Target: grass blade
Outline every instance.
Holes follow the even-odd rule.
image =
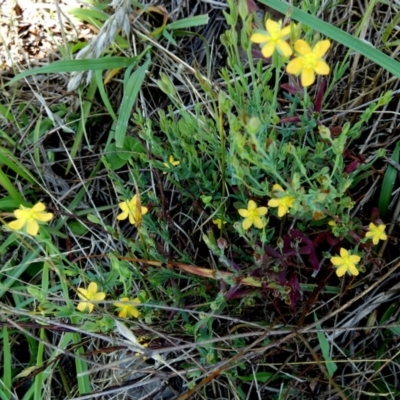
[[[169,30],[186,29],[193,27],[205,25],[207,24],[209,20],[209,16],[207,15],[200,15],[196,16],[182,19],[177,21],[175,21],[167,25],[166,28],[171,29]]]
[[[136,99],[145,77],[145,74],[150,64],[151,60],[149,59],[130,76],[128,80],[127,84],[124,90],[124,94],[122,102],[119,111],[118,120],[116,125],[115,134],[116,146],[122,148],[123,146],[129,119],[131,115],[132,109]]]
[[[28,76],[36,74],[82,71],[103,70],[115,68],[125,68],[138,61],[139,56],[130,58],[122,57],[111,57],[95,59],[69,60],[57,61],[45,66],[24,71],[16,76],[8,83],[4,86],[10,85]]]
[[[380,213],[382,217],[386,216],[388,210],[394,187],[398,173],[397,169],[393,165],[388,164],[383,181],[380,195],[378,204],[378,208]],[[393,152],[391,159],[396,163],[400,163],[400,142],[398,142]]]
[[[330,346],[328,341],[323,331],[318,331],[317,334],[318,340],[321,347],[321,350],[324,358],[326,362],[326,367],[330,377],[333,377],[333,375],[337,369],[338,368],[336,364],[332,360],[331,356],[330,355]],[[319,330],[321,330],[321,325],[319,324],[315,326]],[[314,312],[314,317],[315,321],[318,321],[316,314]]]

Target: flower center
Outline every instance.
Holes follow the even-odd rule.
[[[309,53],[303,57],[304,61],[304,68],[314,69],[317,61],[315,56],[313,53]]]
[[[248,218],[253,219],[253,220],[258,217],[257,211],[255,210],[251,210],[250,212],[249,210]]]
[[[30,209],[26,209],[22,210],[22,218],[20,219],[29,220],[34,219],[34,212]]]

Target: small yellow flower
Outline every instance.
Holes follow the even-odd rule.
[[[118,314],[120,318],[126,318],[130,316],[135,317],[133,318],[138,318],[139,314],[140,314],[136,307],[133,306],[133,304],[140,304],[141,302],[138,298],[132,299],[127,298],[129,297],[124,297],[120,299],[120,302],[113,303],[113,305],[119,309],[119,314]]]
[[[221,220],[223,219],[218,219],[220,218],[213,220],[212,219],[213,224],[218,225],[216,226],[220,229],[222,229],[223,225],[224,225],[228,222]]]
[[[365,237],[373,239],[372,240],[374,245],[378,245],[379,240],[387,240],[387,236],[384,232],[384,231],[386,227],[383,223],[377,226],[373,223],[369,223],[369,230],[366,234]]]
[[[328,225],[332,227],[336,227],[337,226],[337,222],[333,220],[332,220],[328,222]]]
[[[129,222],[133,225],[140,225],[143,216],[148,212],[148,208],[141,206],[140,200],[139,196],[135,194],[132,199],[132,200],[119,203],[119,206],[123,212],[117,216],[117,220],[124,220],[129,217]]]
[[[171,164],[173,166],[177,166],[181,163],[180,162],[179,160],[175,160],[173,155],[170,155],[169,158],[168,163],[163,163],[164,166],[169,169],[171,168]],[[168,172],[163,172],[163,174],[165,174]]]
[[[258,44],[262,44],[262,48],[261,51],[264,57],[268,58],[271,57],[276,48],[279,53],[286,57],[292,56],[292,50],[288,43],[284,40],[289,37],[291,29],[290,25],[282,29],[282,22],[281,20],[277,22],[268,18],[265,23],[266,31],[268,32],[259,33],[255,33],[250,37],[250,41]]]
[[[268,211],[267,207],[257,207],[257,204],[253,200],[249,200],[247,209],[239,209],[238,211],[241,216],[245,218],[242,223],[243,229],[247,230],[254,224],[257,228],[261,229],[265,226],[260,216],[266,215]]]
[[[25,207],[21,204],[19,209],[15,210],[14,213],[16,220],[9,223],[7,225],[10,229],[15,230],[21,230],[24,228],[26,228],[27,233],[33,236],[37,235],[39,230],[39,226],[38,222],[48,222],[53,218],[53,214],[45,212],[45,204],[39,202],[31,208]]]
[[[357,269],[356,264],[360,261],[360,257],[356,255],[351,255],[346,249],[342,248],[340,250],[340,257],[338,256],[333,257],[330,259],[331,263],[337,267],[336,273],[338,277],[342,277],[347,271],[351,275],[357,276],[359,274],[359,270]]]
[[[97,292],[98,286],[96,282],[91,282],[88,287],[88,289],[78,288],[78,296],[82,301],[77,305],[77,309],[82,312],[86,311],[86,309],[89,309],[89,313],[93,312],[94,304],[90,301],[96,301],[96,302],[104,300],[107,295],[103,292]]]
[[[312,50],[306,41],[300,39],[295,42],[295,50],[298,56],[291,60],[288,64],[286,69],[289,74],[297,75],[301,74],[301,82],[304,88],[313,84],[315,80],[315,74],[322,75],[328,75],[330,72],[330,68],[326,62],[322,59],[330,47],[330,40],[318,41]]]
[[[273,207],[273,208],[278,207],[278,217],[282,217],[289,212],[289,210],[293,205],[295,198],[292,196],[282,196],[284,197],[279,197],[269,200],[268,205],[268,206]],[[282,193],[284,192],[283,188],[279,185],[275,184],[272,189],[275,192]]]

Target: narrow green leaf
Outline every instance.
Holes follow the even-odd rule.
[[[131,75],[124,90],[124,94],[118,115],[118,120],[116,125],[115,134],[116,146],[122,149],[127,129],[128,123],[131,116],[133,106],[135,102],[140,89],[145,77],[146,72],[150,64],[151,60],[149,59],[139,68]]]
[[[11,197],[20,204],[24,204],[24,200],[20,193],[17,191],[6,174],[1,170],[0,171],[0,186],[1,186],[7,191],[10,196]]]
[[[138,61],[139,56],[130,58],[122,57],[111,57],[95,59],[69,60],[57,61],[45,66],[24,71],[16,76],[4,86],[10,85],[28,76],[36,74],[55,73],[66,72],[98,70],[103,70],[115,68],[125,68]]]
[[[378,204],[378,208],[380,213],[382,217],[385,217],[388,211],[389,206],[398,173],[397,169],[393,165],[388,164],[383,181],[380,195]],[[398,142],[393,152],[391,159],[393,161],[396,163],[400,163],[400,142]]]
[[[329,24],[285,2],[278,0],[258,0],[262,3],[284,14],[290,15],[291,18],[300,22],[319,32],[337,42],[361,54],[382,67],[383,68],[394,75],[400,78],[400,63],[396,61],[389,56],[376,49],[371,45],[368,44]]]
[[[185,29],[193,27],[205,25],[207,24],[209,20],[209,16],[206,14],[202,15],[200,15],[179,20],[166,25],[166,28],[170,30]]]
[[[323,356],[326,362],[326,367],[329,375],[331,378],[337,369],[337,365],[333,362],[331,357],[330,356],[330,346],[328,341],[323,331],[319,331],[318,330],[317,335]],[[320,330],[321,330],[321,325],[317,323],[316,328]],[[318,321],[317,315],[314,312],[314,317],[315,321]]]
[[[111,104],[105,88],[102,75],[100,70],[96,71],[94,75],[96,80],[96,81],[99,93],[102,99],[103,103],[110,115],[113,119],[115,122],[117,119],[115,113]]]
[[[34,183],[34,179],[33,178],[28,171],[9,150],[3,147],[0,147],[0,164],[4,164],[8,167],[18,175],[26,180],[27,182]]]
[[[9,368],[3,368],[3,372],[2,385],[4,386],[1,390],[3,393],[3,399],[11,399],[11,394],[12,380],[11,373],[12,369],[11,367],[12,364],[11,349],[8,332],[8,328],[5,326],[3,326],[2,351],[3,349],[3,366],[10,366]]]

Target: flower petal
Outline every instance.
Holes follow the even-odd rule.
[[[125,211],[123,212],[116,217],[117,220],[125,220],[128,216],[129,215],[128,211]]]
[[[17,220],[11,222],[7,224],[10,229],[15,230],[20,230],[24,227],[25,223],[25,220],[21,219],[17,219]]]
[[[14,214],[17,219],[26,219],[27,214],[27,210],[24,208],[22,209],[18,209],[14,211]],[[29,214],[29,211],[28,212]]]
[[[355,264],[359,262],[362,259],[359,256],[355,255],[351,255],[349,258],[351,262]]]
[[[92,299],[92,296],[97,293],[98,287],[98,286],[96,282],[91,282],[88,287],[88,298]]]
[[[344,265],[342,266],[338,268],[337,267],[336,274],[338,277],[342,277],[346,272],[347,271],[347,267]]]
[[[332,257],[330,260],[333,265],[338,266],[342,265],[343,264],[343,260],[342,257]]]
[[[278,207],[280,205],[281,201],[281,199],[280,199],[274,198],[276,199],[270,199],[268,203],[268,206],[271,207]]]
[[[350,265],[349,267],[349,271],[352,275],[356,276],[359,275],[359,271],[356,267],[355,265]]]
[[[250,40],[251,42],[259,44],[269,42],[271,39],[269,35],[259,33],[255,33],[251,35]]]
[[[40,212],[45,211],[45,205],[41,202],[36,203],[32,208],[32,211],[35,212]]]
[[[245,218],[242,223],[242,226],[244,230],[248,230],[252,225],[253,224],[253,220],[250,218]]]
[[[288,211],[288,209],[285,204],[280,204],[279,208],[278,209],[278,217],[283,217]]]
[[[284,57],[288,57],[292,55],[293,52],[291,47],[290,46],[285,40],[280,40],[277,44],[277,46],[276,46],[280,52]]]
[[[127,308],[129,307],[124,306],[121,310],[118,315],[121,318],[126,318],[127,316],[127,310],[128,312]]]
[[[343,248],[341,248],[340,251],[340,256],[343,258],[347,258],[349,255],[347,250]]]
[[[324,61],[322,60],[318,60],[315,65],[314,70],[317,74],[322,75],[328,75],[330,72],[330,68],[328,64]]]
[[[77,289],[78,293],[78,297],[83,300],[89,299],[88,298],[88,292],[86,289],[82,288],[79,288]]]
[[[260,207],[255,210],[257,215],[259,216],[263,216],[267,214],[268,212],[268,208],[266,207]]]
[[[282,192],[285,190],[281,187],[282,186],[278,184],[274,184],[272,188],[272,191],[277,191]]]
[[[38,212],[36,213],[34,213],[34,218],[39,221],[43,222],[47,222],[51,220],[53,218],[53,214],[52,213]]]
[[[245,218],[248,217],[249,212],[248,211],[247,209],[239,209],[238,212],[240,215],[241,216]]]
[[[105,299],[106,295],[104,292],[99,292],[95,294],[91,297],[91,300],[96,301],[101,301]]]
[[[30,235],[35,236],[38,234],[39,228],[39,226],[35,219],[31,219],[27,221],[27,233]]]
[[[248,205],[248,210],[251,211],[256,209],[257,207],[257,203],[256,205],[255,201],[251,200],[249,200]]]
[[[90,306],[92,305],[92,306],[94,305],[88,302],[80,302],[77,306],[77,310],[83,312],[85,312],[88,307],[90,313],[92,309],[94,308]]]
[[[303,69],[304,61],[301,57],[297,57],[295,58],[289,62],[286,68],[287,73],[294,75],[299,75],[302,69]]]
[[[259,229],[262,229],[264,226],[264,224],[261,218],[259,217],[255,217],[253,220],[254,225]]]
[[[324,57],[330,46],[330,41],[328,40],[324,40],[316,43],[315,47],[314,45],[313,53],[315,54],[316,58],[320,58]]]
[[[276,47],[275,43],[274,43],[270,41],[262,47],[261,51],[264,57],[267,58],[271,57],[274,52]]]
[[[129,308],[129,312],[134,318],[138,318],[139,316],[139,312],[135,307],[131,307]]]
[[[301,55],[306,55],[312,52],[312,51],[308,43],[305,41],[301,39],[297,40],[294,47],[295,47],[295,51]]]
[[[273,34],[275,34],[275,32],[280,31],[281,25],[281,21],[277,22],[271,19],[267,19],[265,23],[265,27],[268,33]]]
[[[314,83],[315,79],[315,74],[313,69],[309,68],[305,68],[302,70],[301,77],[301,82],[303,86],[304,87],[308,87],[312,85]]]
[[[286,28],[281,29],[279,36],[282,38],[289,36],[291,32],[291,26],[289,25],[285,27]]]

